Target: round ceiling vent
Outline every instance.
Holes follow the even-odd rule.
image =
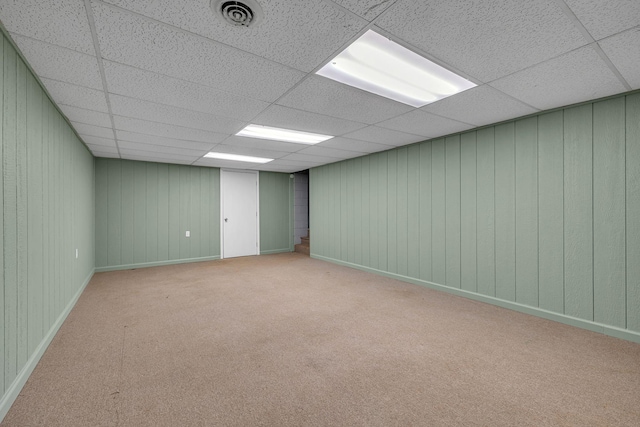
[[[254,0],[233,1],[223,0],[211,0],[211,7],[215,13],[231,25],[248,27],[255,24],[262,17],[262,10],[259,4]]]

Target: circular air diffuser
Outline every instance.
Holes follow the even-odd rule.
[[[262,15],[262,10],[258,3],[254,0],[235,1],[221,0],[211,0],[211,7],[216,14],[217,14],[228,23],[235,26],[241,26],[248,27],[255,24]]]

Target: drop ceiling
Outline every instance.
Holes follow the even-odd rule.
[[[234,27],[217,17],[206,0],[0,0],[0,21],[66,117],[95,156],[192,165],[292,172],[388,149],[549,109],[640,88],[640,2],[636,0],[428,0],[258,0],[264,14],[256,25],[248,27]],[[315,72],[370,28],[479,85],[474,88],[418,109],[317,76]],[[250,123],[332,135],[336,137],[313,146],[240,137],[234,134]],[[274,158],[271,163],[257,164],[202,158],[211,151]]]

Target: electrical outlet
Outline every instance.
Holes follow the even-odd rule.
[[[186,231],[185,235],[186,237],[190,237],[190,231]]]

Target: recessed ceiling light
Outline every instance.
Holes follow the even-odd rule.
[[[333,136],[312,133],[285,129],[265,126],[260,125],[250,124],[236,134],[238,136],[250,137],[255,138],[281,141],[305,144],[315,144],[333,138]]]
[[[212,152],[208,152],[204,157],[208,158],[212,158],[225,160],[238,161],[252,163],[267,163],[272,161],[275,159],[256,157],[248,156],[226,153]]]
[[[476,86],[475,84],[373,31],[369,30],[362,36],[317,72],[317,74],[366,91],[416,107],[420,107]]]

